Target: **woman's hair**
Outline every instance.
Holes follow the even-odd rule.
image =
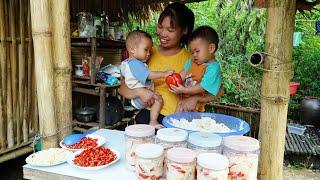
[[[195,20],[193,12],[186,6],[183,4],[176,2],[168,5],[160,15],[158,22],[160,25],[165,18],[165,17],[169,17],[170,19],[170,25],[174,28],[178,26],[182,28],[182,30],[188,29],[187,30],[187,34],[185,34],[182,36],[180,41],[183,46],[187,45],[189,36],[190,36],[193,30],[194,26],[194,22]]]

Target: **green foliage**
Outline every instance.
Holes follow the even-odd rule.
[[[298,89],[298,93],[292,97],[289,106],[289,118],[294,119],[299,119],[298,114],[301,100],[306,96],[315,96],[320,97],[320,70],[320,36],[315,35],[315,22],[311,21],[297,21],[296,24],[295,31],[303,32],[302,41],[299,46],[293,48],[293,52],[294,76],[292,81],[301,83]],[[296,16],[296,19],[301,20],[301,19],[308,20],[320,20],[320,13],[309,14],[302,16],[299,12]]]

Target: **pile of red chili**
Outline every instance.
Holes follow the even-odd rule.
[[[90,148],[97,147],[98,144],[97,143],[98,139],[94,139],[89,137],[85,137],[83,138],[78,142],[72,145],[66,146],[67,147],[70,149],[86,149]]]
[[[74,164],[79,165],[77,166],[90,167],[99,166],[108,164],[115,160],[117,158],[116,154],[109,149],[110,148],[102,147],[95,147],[93,148],[87,149],[83,151],[79,154],[75,156],[75,159],[73,160]]]

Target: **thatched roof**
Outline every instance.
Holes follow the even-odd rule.
[[[75,22],[77,21],[76,16],[77,13],[82,11],[91,12],[93,15],[102,13],[102,11],[105,11],[111,21],[124,21],[128,20],[128,16],[131,15],[135,18],[139,20],[147,20],[149,16],[150,11],[161,11],[169,2],[173,2],[178,1],[184,3],[204,1],[205,0],[70,0],[71,21]]]

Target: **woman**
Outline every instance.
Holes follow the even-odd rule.
[[[148,62],[149,69],[153,71],[164,71],[170,69],[172,69],[177,72],[181,72],[186,61],[190,58],[191,54],[184,47],[187,43],[188,38],[193,30],[194,24],[194,14],[190,9],[183,4],[177,3],[173,3],[168,5],[160,15],[157,28],[157,35],[160,41],[160,45],[158,47],[154,47],[152,51],[152,55]],[[176,109],[178,112],[185,111],[193,111],[195,108],[197,103],[205,103],[213,101],[216,97],[210,95],[204,96],[194,96],[180,100],[179,96],[169,91],[164,79],[161,79],[154,81],[154,92],[143,88],[131,90],[122,82],[119,91],[120,94],[126,98],[130,99],[135,98],[140,98],[143,102],[149,106],[152,105],[157,97],[162,96],[164,104],[158,117],[158,122],[162,123],[163,117],[174,113]],[[150,111],[147,109],[143,109],[136,115],[136,122],[139,124],[149,124]],[[221,89],[218,96],[221,96],[222,92]]]

